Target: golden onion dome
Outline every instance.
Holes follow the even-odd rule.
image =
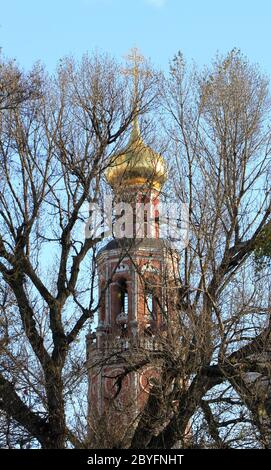
[[[132,131],[129,141],[126,147],[117,154],[112,156],[110,163],[106,171],[106,179],[113,189],[119,186],[139,186],[146,185],[159,191],[166,180],[167,174],[166,165],[162,156],[154,151],[148,146],[144,142],[141,136],[139,128],[138,121],[134,120]]]

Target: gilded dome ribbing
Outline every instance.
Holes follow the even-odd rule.
[[[115,189],[119,186],[139,186],[146,185],[159,191],[166,180],[167,172],[165,162],[162,156],[154,151],[148,146],[144,142],[141,136],[137,120],[134,120],[133,127],[129,141],[126,147],[117,154],[112,156],[110,163],[106,171],[106,178],[111,187]]]

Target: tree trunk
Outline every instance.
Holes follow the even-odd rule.
[[[51,366],[48,371],[46,375],[46,385],[48,409],[48,419],[50,432],[47,440],[43,447],[49,449],[61,449],[65,448],[66,435],[65,412],[64,400],[63,396],[64,390],[62,376],[62,367]]]

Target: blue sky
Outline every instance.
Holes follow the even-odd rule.
[[[69,54],[79,57],[86,51],[97,50],[110,52],[118,58],[122,58],[132,46],[137,46],[146,57],[152,59],[153,63],[165,69],[173,55],[180,49],[188,59],[193,59],[200,64],[208,63],[217,51],[225,52],[235,47],[241,48],[251,61],[259,63],[263,71],[271,75],[271,56],[270,52],[271,40],[271,0],[129,0],[0,0],[0,45],[5,56],[17,59],[22,66],[29,68],[37,60],[41,60],[52,72],[60,57]]]

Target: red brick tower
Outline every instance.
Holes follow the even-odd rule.
[[[130,424],[136,422],[150,391],[152,377],[159,376],[159,365],[150,359],[157,349],[169,322],[168,311],[169,301],[167,288],[170,278],[177,277],[178,259],[176,254],[165,241],[159,238],[159,192],[165,177],[165,168],[159,155],[159,171],[154,171],[153,166],[147,166],[146,161],[149,152],[155,155],[147,146],[143,147],[137,124],[135,124],[129,144],[129,159],[125,148],[126,159],[123,165],[116,161],[114,167],[117,171],[110,170],[107,175],[108,180],[114,189],[124,184],[125,191],[121,191],[123,201],[131,203],[134,215],[132,224],[133,228],[133,238],[112,239],[98,254],[98,267],[100,298],[98,325],[95,333],[87,336],[87,346],[89,373],[89,420],[90,434],[95,435],[112,435],[112,440],[121,439],[127,434]],[[149,358],[148,365],[140,369],[129,372],[121,382],[120,392],[115,396],[118,390],[118,380],[125,369],[134,367],[145,357]],[[140,208],[141,219],[136,218],[136,202],[147,204],[148,209]],[[149,221],[148,212],[154,213],[153,222]],[[134,146],[137,150],[130,150]],[[122,158],[122,154],[116,158]]]
[[[153,378],[159,376],[159,362],[152,360],[167,329],[170,303],[167,287],[171,278],[177,277],[178,259],[176,252],[170,248],[169,244],[160,238],[159,229],[159,198],[162,186],[166,179],[166,170],[163,158],[144,143],[141,136],[137,120],[135,120],[128,145],[117,155],[112,158],[106,177],[115,194],[117,202],[122,201],[131,205],[132,209],[131,232],[129,237],[113,238],[100,252],[97,259],[98,265],[100,303],[98,323],[96,333],[87,336],[87,352],[89,376],[89,427],[91,439],[104,446],[110,446],[129,437],[129,432],[138,419],[150,392]],[[146,365],[138,369],[138,364],[147,357]],[[110,436],[113,442],[105,441]]]

